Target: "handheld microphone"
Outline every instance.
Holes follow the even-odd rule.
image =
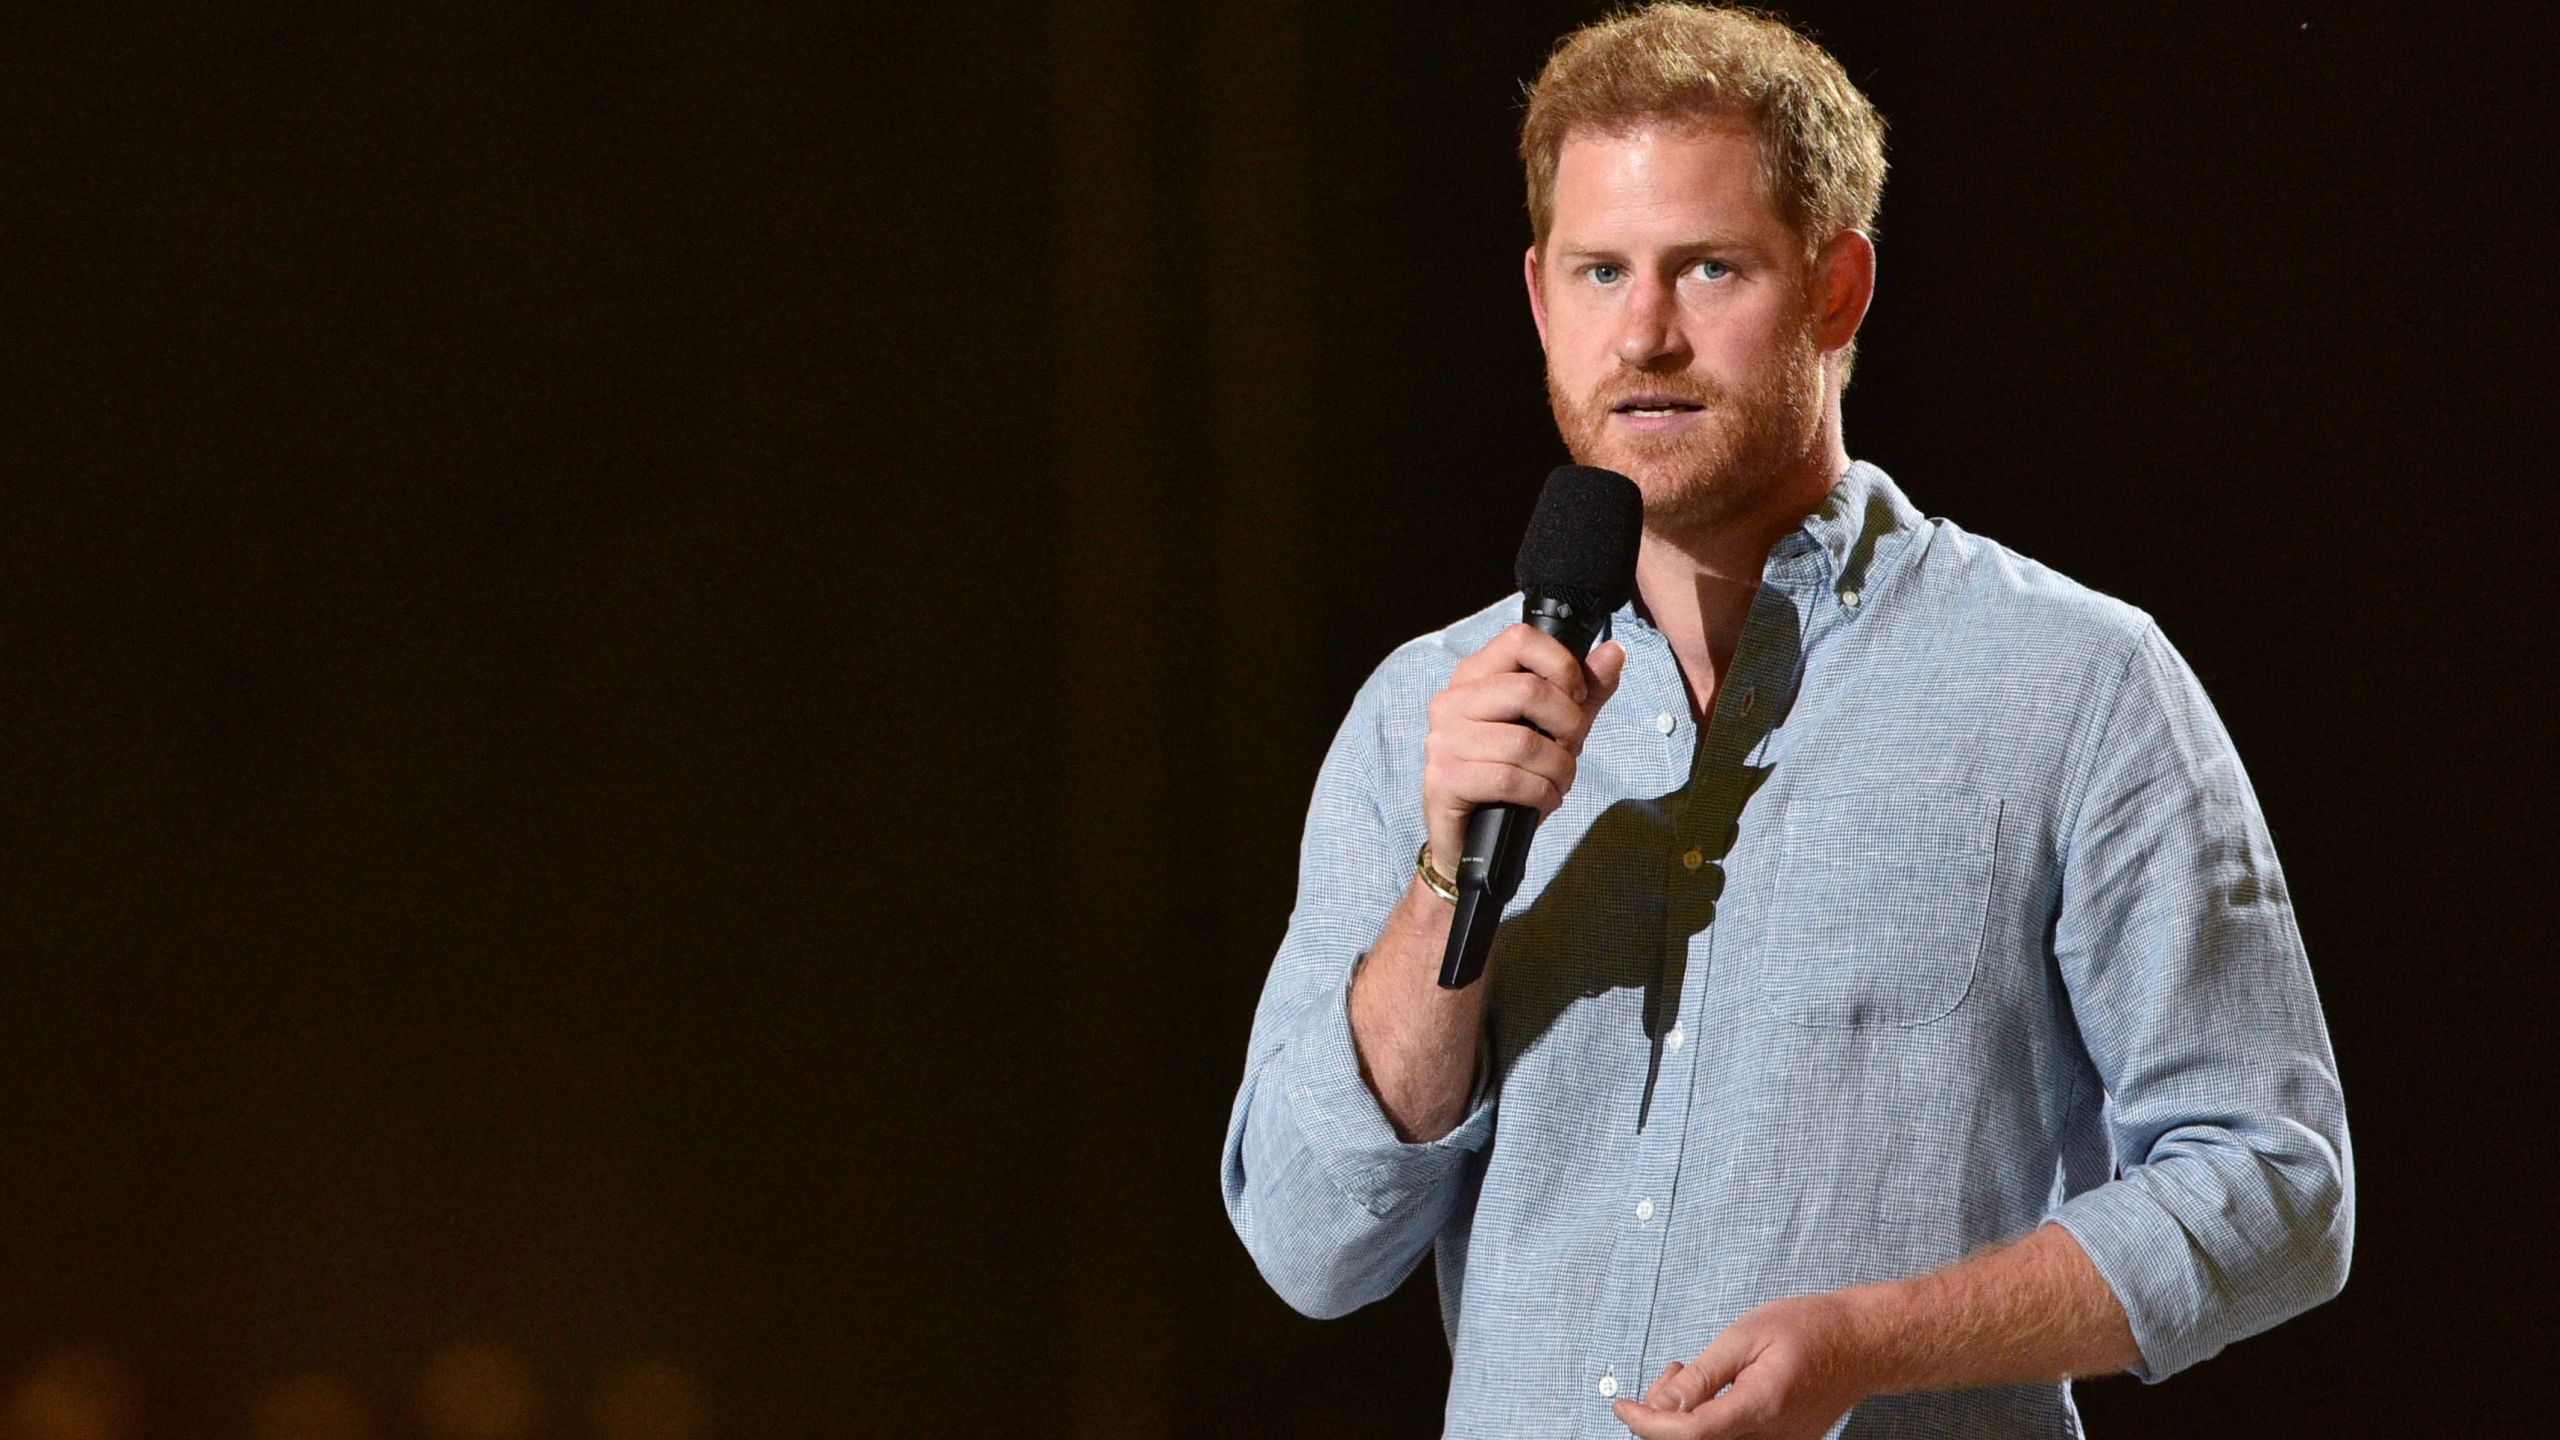
[[[1515,577],[1523,593],[1523,622],[1561,641],[1578,661],[1587,656],[1608,616],[1633,595],[1635,563],[1642,531],[1642,498],[1637,486],[1623,474],[1594,467],[1567,465],[1551,472],[1516,558]],[[1439,978],[1442,988],[1461,989],[1481,976],[1505,906],[1519,888],[1538,811],[1522,804],[1499,803],[1478,808],[1469,817],[1456,883],[1459,892]]]

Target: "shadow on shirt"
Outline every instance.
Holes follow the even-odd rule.
[[[1657,799],[1622,799],[1603,810],[1527,908],[1506,917],[1497,941],[1487,1022],[1496,1076],[1508,1076],[1573,1003],[1625,988],[1643,992],[1642,1027],[1651,1045],[1637,1126],[1647,1123],[1669,1032],[1678,1018],[1694,939],[1715,921],[1742,815],[1776,766],[1747,763],[1793,708],[1802,667],[1801,632],[1794,604],[1763,586],[1725,683],[1755,687],[1760,701],[1746,708],[1716,704],[1704,741],[1694,748],[1687,784]]]

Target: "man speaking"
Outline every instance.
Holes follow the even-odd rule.
[[[1876,271],[1870,232],[1883,181],[1882,122],[1830,56],[1781,24],[1742,12],[1661,4],[1569,36],[1536,82],[1521,137],[1533,234],[1523,267],[1557,423],[1576,461],[1630,476],[1642,496],[1634,591],[1586,659],[1525,624],[1517,595],[1395,651],[1364,685],[1325,759],[1307,820],[1298,901],[1260,1002],[1225,1149],[1223,1191],[1234,1226],[1270,1284],[1298,1310],[1333,1317],[1385,1296],[1433,1253],[1453,1360],[1445,1423],[1451,1437],[2077,1435],[2068,1378],[2121,1371],[2159,1380],[2337,1293],[2352,1245],[2352,1162],[2337,1071],[2276,854],[2233,745],[2192,673],[2146,614],[1913,506],[1891,478],[1846,454],[1840,400]],[[1439,983],[1470,815],[1509,802],[1543,816],[1481,979]]]

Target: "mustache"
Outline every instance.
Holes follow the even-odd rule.
[[[1592,409],[1606,411],[1632,400],[1645,399],[1695,405],[1701,408],[1711,408],[1725,403],[1729,398],[1723,387],[1700,383],[1695,377],[1684,375],[1651,375],[1635,372],[1617,375],[1594,387],[1586,402]]]

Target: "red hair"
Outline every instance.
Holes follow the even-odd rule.
[[[1542,251],[1552,222],[1556,168],[1565,138],[1578,130],[1622,135],[1649,122],[1701,125],[1732,118],[1748,123],[1758,136],[1763,183],[1774,211],[1813,251],[1843,230],[1872,231],[1885,173],[1883,119],[1829,53],[1775,17],[1736,7],[1657,2],[1587,26],[1562,38],[1531,88],[1520,142],[1534,242]]]

